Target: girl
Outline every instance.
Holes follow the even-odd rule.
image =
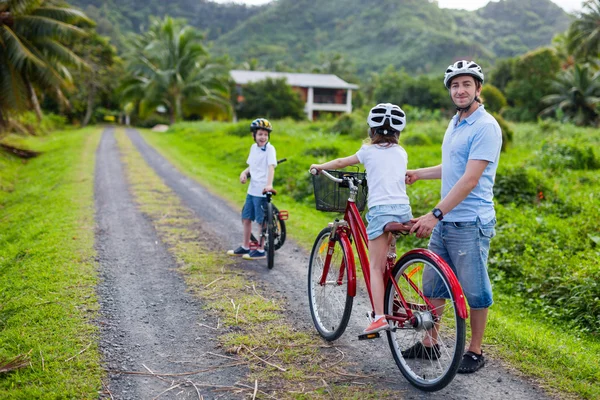
[[[340,158],[321,164],[313,164],[310,169],[322,170],[339,169],[352,165],[362,163],[367,173],[368,194],[367,233],[369,241],[368,245],[370,262],[371,292],[373,297],[375,316],[370,325],[364,330],[365,334],[389,329],[389,325],[383,313],[384,287],[383,277],[387,254],[393,235],[382,232],[388,222],[407,222],[413,219],[408,197],[406,193],[405,176],[407,168],[407,153],[398,143],[399,135],[406,125],[406,115],[399,106],[388,103],[381,103],[371,109],[368,118],[370,144],[363,145],[356,154],[344,158]]]

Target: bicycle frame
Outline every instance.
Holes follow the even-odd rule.
[[[343,221],[336,220],[333,224],[332,235],[337,235],[343,243],[344,248],[348,251],[347,263],[348,283],[348,296],[356,297],[356,266],[351,238],[353,238],[369,296],[373,308],[373,301],[370,283],[370,262],[368,256],[368,241],[365,226],[354,201],[348,199]],[[435,259],[451,282],[451,289],[455,298],[463,301],[457,301],[456,307],[460,317],[466,319],[468,315],[464,295],[457,279],[451,269],[441,257],[427,249],[414,249],[405,254],[423,254]],[[397,283],[390,275],[396,259],[395,255],[387,258],[384,276],[384,287],[390,279],[400,297],[403,307],[407,312],[406,318],[397,317],[392,315],[387,315],[388,321],[396,321],[401,323],[412,317],[412,308],[407,304]],[[327,275],[335,242],[330,240],[324,271],[320,283],[324,285]],[[403,276],[413,288],[418,288],[407,275]],[[344,269],[340,267],[340,275],[337,281],[342,282]],[[427,299],[430,309],[436,309]]]

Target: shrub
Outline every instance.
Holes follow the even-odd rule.
[[[425,134],[421,133],[413,133],[405,136],[401,134],[400,139],[400,145],[420,146],[424,146],[431,145],[432,141],[430,137]]]
[[[487,84],[482,87],[481,96],[485,104],[486,109],[491,112],[500,113],[507,105],[507,101],[505,97],[499,89],[494,86],[490,84]]]
[[[149,117],[144,119],[140,119],[134,122],[134,125],[139,127],[146,128],[151,128],[158,124],[170,125],[170,123],[169,119],[165,116],[156,115],[152,115]]]
[[[555,171],[563,169],[584,170],[594,170],[600,168],[600,161],[596,155],[593,148],[588,145],[579,145],[571,140],[560,140],[556,141],[546,141],[542,146],[541,150],[537,152],[536,159],[540,166]]]
[[[355,129],[355,125],[354,120],[350,114],[344,114],[340,116],[330,130],[334,133],[338,133],[342,135],[347,135],[351,133]]]
[[[231,124],[226,128],[226,133],[229,135],[240,137],[245,137],[250,135],[251,134],[250,129],[251,120],[244,120],[239,122]]]
[[[501,129],[502,133],[502,146],[501,150],[502,152],[506,151],[509,143],[512,143],[514,135],[514,133],[505,119],[496,112],[492,112],[491,115],[495,118],[499,125]]]
[[[321,157],[329,159],[336,158],[340,152],[337,147],[329,146],[321,146],[323,147],[310,148],[305,150],[303,154],[306,156],[308,156],[316,158]]]
[[[500,204],[507,205],[513,203],[517,205],[536,204],[545,199],[549,192],[543,178],[542,174],[536,170],[532,168],[527,169],[519,166],[508,168],[500,168],[497,172],[494,188],[494,197]]]

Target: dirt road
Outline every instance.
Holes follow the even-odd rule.
[[[175,380],[159,379],[150,375],[135,375],[124,372],[168,371],[172,373],[207,369],[225,361],[217,356],[216,341],[198,323],[209,317],[202,313],[200,302],[187,293],[183,280],[175,269],[175,263],[157,236],[152,226],[136,208],[129,192],[112,129],[106,129],[97,152],[96,187],[97,248],[103,281],[98,290],[101,306],[101,346],[110,379],[106,386],[115,399],[150,399],[170,388]],[[494,360],[490,360],[484,369],[472,375],[460,375],[446,388],[434,394],[423,393],[406,382],[394,362],[385,339],[358,342],[357,336],[365,324],[368,299],[359,293],[348,329],[337,344],[343,348],[349,362],[358,371],[378,377],[369,384],[399,391],[397,398],[412,399],[510,399],[514,400],[549,399],[548,395],[527,380],[511,374]],[[127,130],[127,134],[148,164],[194,213],[204,228],[215,233],[215,240],[223,250],[237,246],[242,233],[239,212],[209,192],[199,183],[183,175],[146,143],[136,130]],[[306,295],[306,272],[309,255],[290,239],[276,254],[276,267],[269,271],[264,262],[247,262],[245,267],[259,274],[266,285],[286,298],[290,317],[289,323],[313,332]],[[197,389],[191,382],[202,382],[214,385],[226,385],[244,377],[246,372],[242,367],[228,371],[226,378],[216,372],[175,378],[182,386],[162,394],[159,398],[198,398]],[[237,398],[210,391],[202,390],[204,398]],[[316,236],[321,227],[314,227]]]

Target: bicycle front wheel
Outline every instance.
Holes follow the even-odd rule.
[[[275,229],[274,225],[275,221],[275,217],[273,208],[273,204],[269,202],[267,206],[267,239],[266,248],[267,254],[268,268],[271,269],[274,267],[275,241]]]
[[[308,292],[311,315],[315,326],[320,335],[327,341],[332,341],[340,337],[346,329],[352,309],[353,297],[348,295],[348,273],[347,254],[341,241],[337,237],[333,242],[334,246],[329,264],[326,260],[329,248],[331,228],[328,227],[322,230],[317,237],[312,249],[308,272]]]
[[[388,341],[397,366],[408,381],[415,386],[426,391],[437,391],[449,384],[456,374],[462,357],[465,343],[465,320],[460,317],[449,279],[434,259],[425,254],[414,253],[403,256],[396,264],[392,272],[392,277],[397,284],[399,292],[390,280],[387,284],[384,305],[386,315],[392,316],[392,329],[387,332]],[[426,348],[420,347],[424,340],[427,344],[438,343]]]

